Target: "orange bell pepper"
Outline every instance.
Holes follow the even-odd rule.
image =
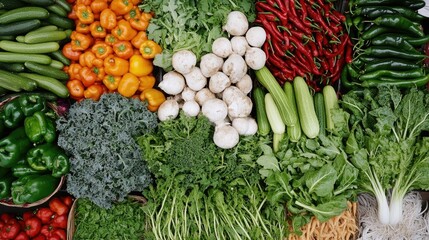
[[[92,72],[94,72],[96,75],[97,76],[96,81],[103,81],[105,74],[104,67],[99,67],[95,66],[91,68]]]
[[[90,5],[92,0],[77,0],[76,3],[77,4],[82,4],[88,6]]]
[[[100,16],[100,20],[101,26],[102,26],[106,29],[110,30],[117,26],[117,17],[115,13],[110,9],[105,9],[101,12]]]
[[[128,71],[129,66],[129,62],[127,60],[117,57],[113,56],[115,55],[111,55],[104,59],[104,69],[106,73],[115,76],[121,76],[127,73]]]
[[[85,24],[81,22],[78,20],[75,25],[76,25],[76,32],[84,34],[86,34],[90,33],[90,26],[89,24]]]
[[[90,3],[91,10],[92,8],[93,13],[101,13],[103,10],[108,8],[109,7],[107,1],[108,0],[93,0],[91,4]]]
[[[93,21],[94,23],[94,15],[90,7],[86,5],[82,4],[76,4],[75,7],[77,16],[80,22],[86,24],[91,24]]]
[[[79,51],[74,51],[72,48],[72,44],[70,43],[68,43],[63,46],[62,51],[63,55],[67,58],[74,61],[78,61],[81,54],[81,52]]]
[[[72,8],[72,11],[69,12],[67,16],[68,18],[74,20],[78,20],[77,14],[75,8]]]
[[[91,69],[92,68],[86,67],[82,67],[80,71],[79,72],[81,79],[82,82],[85,87],[88,87],[92,85],[96,82],[97,76]]]
[[[73,31],[70,37],[71,39],[71,45],[73,50],[76,51],[83,51],[90,47],[91,46],[93,42],[93,38],[89,35],[84,34]]]
[[[111,91],[113,91],[117,89],[119,85],[119,83],[121,79],[121,77],[117,76],[109,75],[105,75],[105,77],[103,79],[103,84]]]
[[[94,66],[100,67],[103,66],[103,61],[102,59],[98,59],[94,53],[90,51],[87,51],[80,55],[79,62],[81,66],[86,67],[92,68]]]
[[[105,59],[105,58],[113,53],[113,51],[112,47],[107,44],[108,43],[102,42],[98,42],[91,48],[93,54],[94,52],[95,57],[99,59]]]
[[[81,79],[80,75],[79,73],[82,67],[80,64],[76,63],[73,63],[69,65],[68,72],[67,72],[69,75],[70,79],[82,80]]]
[[[138,18],[134,19],[130,19],[129,21],[131,26],[132,27],[137,30],[141,31],[145,31],[148,27],[149,25],[149,21],[144,21]]]
[[[113,29],[111,33],[117,38],[120,40],[124,40],[129,41],[133,39],[137,34],[137,31],[131,27],[130,23],[127,21],[122,19],[118,22],[117,26]]]
[[[128,20],[133,19],[140,18],[141,14],[141,13],[138,7],[136,6],[132,8],[128,13],[124,15],[124,19],[130,21]]]
[[[153,88],[155,84],[156,80],[154,76],[143,76],[139,78],[140,83],[139,86],[138,91],[142,92],[147,89]]]
[[[147,40],[143,42],[140,47],[140,51],[144,59],[153,59],[155,56],[156,55],[162,52],[162,48],[155,42],[151,40]]]
[[[117,15],[124,15],[128,13],[134,6],[131,0],[113,0],[110,5],[110,9],[114,11]]]
[[[107,34],[105,38],[105,43],[109,45],[109,46],[113,46],[113,44],[114,44],[119,40],[116,37],[111,34]]]
[[[140,84],[139,80],[134,74],[130,73],[126,73],[126,74],[122,76],[120,83],[119,81],[118,91],[122,96],[126,97],[130,97],[134,95],[138,89]]]
[[[140,19],[144,21],[150,22],[150,20],[151,20],[153,16],[152,13],[144,12],[142,13],[141,14]]]
[[[101,85],[95,84],[87,88],[84,92],[84,97],[87,99],[91,99],[95,101],[98,101],[103,93],[103,87]]]
[[[84,91],[85,89],[81,81],[74,79],[73,80],[69,80],[66,85],[67,89],[68,88],[70,95],[70,97],[76,100],[79,100],[83,98],[84,96]]]
[[[90,26],[91,35],[95,38],[105,38],[107,34],[106,29],[103,27],[101,25],[99,21],[94,21]]]
[[[145,41],[148,40],[147,35],[145,31],[139,31],[138,33],[131,41],[132,44],[135,48],[140,49],[141,44]]]
[[[147,109],[153,112],[157,111],[159,107],[166,99],[165,95],[160,91],[156,89],[151,88],[143,91],[140,95],[140,100],[143,101],[147,101],[148,104]]]
[[[113,45],[113,50],[117,56],[124,59],[128,59],[132,57],[133,55],[133,48],[132,44],[128,41],[119,41]]]
[[[152,61],[149,60],[144,58],[140,55],[134,55],[130,58],[129,63],[130,61],[129,67],[130,65],[129,71],[139,77],[144,76],[150,74],[153,70],[153,65]]]
[[[131,1],[134,5],[138,5],[141,1],[142,0],[131,0]]]

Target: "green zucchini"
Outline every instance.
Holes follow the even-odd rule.
[[[0,48],[6,51],[16,53],[48,53],[53,52],[59,50],[60,46],[57,42],[33,43],[35,44],[33,44],[23,43],[5,40],[1,40],[3,41],[0,41]]]
[[[258,87],[254,88],[252,96],[254,100],[255,107],[256,113],[256,119],[258,126],[258,133],[263,136],[267,135],[270,133],[271,129],[267,116],[265,108],[265,99],[264,101],[265,95],[264,91],[261,87]]]
[[[5,24],[22,21],[26,20],[37,19],[43,19],[48,18],[49,14],[49,12],[45,9],[41,7],[22,7],[15,9],[11,10],[4,14],[0,15],[0,24]]]
[[[55,25],[63,29],[72,29],[74,26],[74,21],[66,17],[62,17],[54,13],[50,13],[49,17],[46,19],[49,24]]]
[[[295,98],[294,90],[292,85],[290,82],[286,82],[283,87],[289,102],[290,102],[293,110],[294,114],[298,116]],[[299,120],[298,118],[298,123],[293,126],[288,126],[287,128],[287,132],[289,139],[293,142],[297,142],[301,137],[302,132]]]
[[[54,67],[52,67],[48,65],[39,64],[34,62],[25,62],[24,64],[26,68],[32,72],[40,74],[45,76],[54,78],[60,80],[67,80],[69,79],[69,75],[63,71]]]
[[[69,92],[66,86],[56,79],[49,77],[43,76],[38,74],[26,73],[19,73],[19,75],[33,80],[36,82],[38,87],[44,89],[53,93],[59,97],[63,98],[67,98],[69,96]]]
[[[18,53],[0,52],[0,62],[7,63],[23,63],[27,61],[38,62],[36,63],[45,64],[50,64],[52,60],[49,56],[40,54],[30,54]]]
[[[308,138],[314,138],[318,136],[320,129],[319,124],[314,107],[313,98],[310,93],[309,88],[305,81],[302,77],[295,77],[293,84],[298,112],[299,118],[301,125],[302,130]]]
[[[0,24],[0,36],[4,36],[19,35],[24,34],[39,27],[41,25],[41,21],[37,19],[33,19],[31,20],[27,20],[6,24]]]
[[[0,9],[4,9],[9,10],[18,8],[26,6],[26,4],[18,0],[0,0]]]
[[[46,7],[51,5],[54,4],[54,0],[22,0],[20,1],[28,3],[32,5],[33,5]]]
[[[279,144],[282,139],[283,139],[285,130],[285,125],[282,120],[280,112],[277,106],[276,105],[274,100],[270,93],[265,94],[265,107],[267,115],[268,120],[270,124],[272,130],[274,134],[273,135],[273,148],[274,152],[277,152],[279,148]]]
[[[7,71],[1,70],[0,71],[0,87],[7,89],[11,91],[18,92],[22,90],[28,91],[32,91],[36,89],[37,85],[35,81],[26,77],[17,75],[18,74],[11,73]]]
[[[326,116],[326,129],[331,132],[334,128],[334,123],[332,117],[332,109],[339,108],[338,99],[335,91],[333,87],[329,85],[328,85],[323,88],[323,93],[324,101]]]
[[[0,61],[0,69],[2,69],[11,72],[22,72],[26,69],[25,68],[24,64],[20,63],[1,63]]]
[[[326,115],[324,101],[324,97],[322,93],[316,93],[314,96],[314,104],[316,113],[319,123],[320,130],[320,134],[323,134],[323,136],[326,132]]]

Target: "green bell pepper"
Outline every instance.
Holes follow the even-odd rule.
[[[33,203],[42,199],[52,194],[57,187],[59,183],[59,178],[56,178],[50,175],[29,175],[18,179],[12,183],[12,199],[15,204]]]
[[[14,181],[14,177],[11,175],[5,175],[7,176],[0,177],[0,199],[6,199],[10,197],[11,197],[11,190],[12,182]]]
[[[15,128],[17,127],[21,124],[25,117],[24,112],[22,111],[20,103],[18,98],[16,98],[5,104],[5,105],[0,115],[1,120],[3,120],[4,124],[5,127],[10,128]]]
[[[52,119],[46,117],[44,113],[40,111],[37,111],[31,116],[26,117],[24,123],[25,131],[27,135],[31,142],[36,143],[40,143],[44,142],[51,143],[55,141],[56,137],[56,132],[54,124]]]
[[[68,173],[70,169],[70,163],[68,157],[62,149],[55,145],[48,143],[34,147],[30,150],[27,155],[27,161],[30,166],[34,169],[39,171],[48,170],[52,170],[52,176],[56,177],[60,177]]]
[[[18,163],[14,166],[11,169],[13,177],[14,176],[20,178],[18,177],[22,177],[30,175],[39,175],[44,174],[47,172],[45,171],[41,171],[33,169],[31,166],[29,166],[27,162],[23,163]]]
[[[26,136],[24,127],[19,127],[13,131],[6,137],[2,138],[0,141],[0,167],[10,168],[16,164],[20,159],[24,158],[28,151],[31,147],[31,143],[27,136]]]
[[[45,111],[46,109],[46,100],[42,96],[35,94],[28,94],[26,95],[22,95],[18,98],[21,108],[21,109],[25,116],[30,116],[39,111]]]

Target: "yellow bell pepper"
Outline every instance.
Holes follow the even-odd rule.
[[[120,83],[119,81],[118,91],[122,96],[126,97],[130,97],[134,95],[137,91],[139,87],[140,82],[139,80],[134,74],[130,73],[126,73],[126,74],[122,76]]]
[[[148,107],[146,108],[152,112],[156,112],[161,104],[165,101],[166,101],[166,98],[164,94],[160,91],[156,89],[150,88],[145,90],[140,94],[140,100],[143,101],[147,101],[148,103]]]
[[[156,80],[154,76],[143,76],[139,78],[140,82],[139,89],[137,89],[141,92],[142,92],[147,89],[153,88],[155,84]]]
[[[129,60],[129,72],[137,76],[137,77],[141,77],[150,74],[153,70],[153,65],[152,61],[149,60],[144,58],[140,55],[133,55]]]

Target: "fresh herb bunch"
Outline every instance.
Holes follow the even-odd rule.
[[[138,100],[125,98],[118,94],[103,94],[99,101],[85,100],[72,105],[67,116],[60,118],[57,122],[57,128],[59,132],[58,143],[71,157],[71,168],[67,178],[67,191],[78,198],[88,198],[100,207],[110,208],[113,202],[124,200],[128,193],[132,191],[141,191],[151,183],[150,173],[142,160],[140,149],[134,138],[147,132],[157,126],[157,119],[155,114],[150,112],[142,102]]]
[[[171,59],[173,54],[180,50],[190,50],[194,52],[199,60],[202,55],[210,52],[213,41],[225,34],[222,30],[223,25],[229,12],[235,10],[242,11],[247,17],[250,22],[254,22],[255,16],[254,1],[248,0],[218,0],[214,1],[206,0],[146,0],[138,7],[147,12],[154,12],[156,16],[152,19],[148,29],[148,37],[161,45],[163,49],[162,54],[158,54],[155,58],[154,65],[161,67],[167,71],[171,71]]]
[[[75,221],[76,229],[74,233],[73,239],[77,240],[82,239],[82,240],[93,239],[116,240],[120,239],[135,240],[143,239],[142,238],[144,231],[145,214],[142,208],[142,204],[133,200],[128,200],[124,202],[116,204],[110,209],[107,210],[99,207],[87,199],[78,199],[75,217]]]

